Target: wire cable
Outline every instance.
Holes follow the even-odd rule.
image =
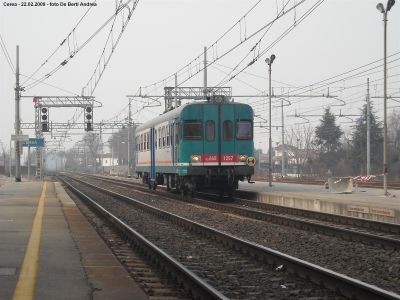
[[[15,74],[15,68],[9,54],[7,50],[7,48],[5,44],[1,34],[0,35],[0,45],[2,49],[3,53],[10,68],[13,74]]]

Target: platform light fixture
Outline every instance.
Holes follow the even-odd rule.
[[[384,30],[384,129],[383,152],[383,166],[384,182],[383,186],[384,190],[384,195],[388,195],[387,188],[388,171],[387,154],[387,140],[388,142],[387,135],[387,14],[393,6],[395,4],[395,0],[387,0],[386,10],[382,3],[378,3],[376,7],[379,12],[383,14]]]
[[[265,63],[266,62],[268,66],[269,80],[269,130],[269,186],[272,187],[272,133],[271,126],[272,128],[271,120],[272,118],[271,107],[272,109],[271,100],[272,89],[271,84],[271,70],[272,72],[271,66],[274,61],[276,57],[273,53],[270,57],[265,59]]]

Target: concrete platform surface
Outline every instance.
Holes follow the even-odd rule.
[[[383,189],[358,187],[350,194],[339,194],[331,193],[321,185],[311,185],[273,182],[273,186],[270,188],[268,182],[261,182],[259,181],[252,184],[245,182],[240,182],[239,187],[240,190],[258,192],[258,201],[280,205],[312,210],[345,215],[388,222],[400,223],[400,190],[389,190],[389,196],[383,196]]]
[[[4,182],[0,189],[0,299],[147,299],[147,297],[129,275],[66,193],[59,183],[45,182]]]

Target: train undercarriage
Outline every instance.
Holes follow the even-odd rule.
[[[238,182],[246,180],[251,183],[251,175],[254,172],[253,167],[242,165],[244,166],[222,167],[188,167],[188,175],[184,176],[180,176],[177,174],[172,174],[156,173],[155,180],[150,179],[149,173],[139,173],[139,175],[142,179],[143,183],[148,185],[152,189],[156,189],[157,185],[166,185],[167,190],[181,193],[184,196],[194,196],[197,191],[213,191],[217,193],[221,199],[225,195],[231,199],[238,188]]]

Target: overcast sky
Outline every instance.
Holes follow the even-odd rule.
[[[127,95],[137,93],[138,89],[166,78],[201,54],[204,46],[210,46],[230,28],[235,27],[208,51],[208,61],[216,61],[208,68],[209,86],[221,85],[233,87],[233,95],[260,95],[268,89],[267,68],[265,58],[273,53],[277,57],[272,66],[274,94],[288,94],[319,95],[328,93],[338,96],[339,100],[330,98],[290,98],[291,104],[285,108],[285,124],[289,130],[302,121],[315,126],[324,107],[331,107],[336,114],[358,114],[365,101],[367,76],[371,81],[371,96],[383,96],[383,73],[382,62],[372,63],[383,58],[383,29],[382,14],[375,9],[377,0],[325,0],[312,11],[312,7],[320,2],[316,0],[265,0],[261,1],[255,0],[141,0],[138,5],[93,95],[104,107],[95,109],[94,116],[96,122],[103,120],[123,120],[127,115]],[[0,2],[0,34],[15,66],[15,47],[20,44],[20,70],[23,75],[31,75],[58,46],[86,11],[87,7],[40,7],[4,6],[6,2],[22,3],[17,0]],[[44,82],[64,89],[60,90],[47,85],[40,84],[26,91],[22,95],[63,95],[80,94],[94,70],[103,48],[109,29],[109,25],[63,67]],[[92,8],[79,25],[70,39],[70,50],[67,42],[33,78],[40,78],[66,59],[75,45],[80,45],[110,17],[115,9],[115,0],[98,0],[97,6]],[[0,120],[0,138],[7,146],[14,127],[14,93],[15,77],[10,68],[3,52],[0,52],[0,97],[1,101]],[[400,2],[388,14],[388,55],[393,55],[388,59],[389,95],[400,97]],[[135,98],[133,105],[134,121],[143,122],[161,113],[163,107],[143,108],[143,99]],[[263,98],[238,98],[234,100],[251,104],[262,122],[268,117],[267,100]],[[21,102],[21,117],[24,122],[33,122],[34,114],[32,99],[23,98]],[[51,122],[65,122],[73,117],[75,109],[52,109]],[[198,71],[202,58],[179,73],[178,82],[182,82]],[[267,149],[267,130],[256,128],[255,146]],[[272,120],[274,126],[281,125],[280,108],[275,107],[280,99],[275,99]],[[355,124],[356,117],[339,117],[338,122],[346,129]],[[199,74],[186,82],[182,86],[201,86],[203,75]],[[376,114],[383,116],[383,99],[373,99]],[[147,91],[159,95],[163,93],[162,82],[153,90],[152,86]],[[253,37],[250,35],[275,19],[274,24]],[[273,128],[273,142],[280,142],[280,131]],[[235,74],[263,52],[260,58],[241,73]],[[295,24],[294,28],[278,42],[278,37]],[[115,24],[115,37],[122,20],[120,15]],[[390,111],[400,103],[389,99]],[[369,66],[350,73],[345,73],[364,65]],[[235,50],[220,58],[227,51],[240,44]],[[76,141],[81,137],[72,134],[71,139]],[[231,81],[223,81],[233,75],[237,75]],[[255,5],[246,17],[241,17]],[[35,132],[23,131],[33,136]],[[27,77],[21,77],[22,83]]]

